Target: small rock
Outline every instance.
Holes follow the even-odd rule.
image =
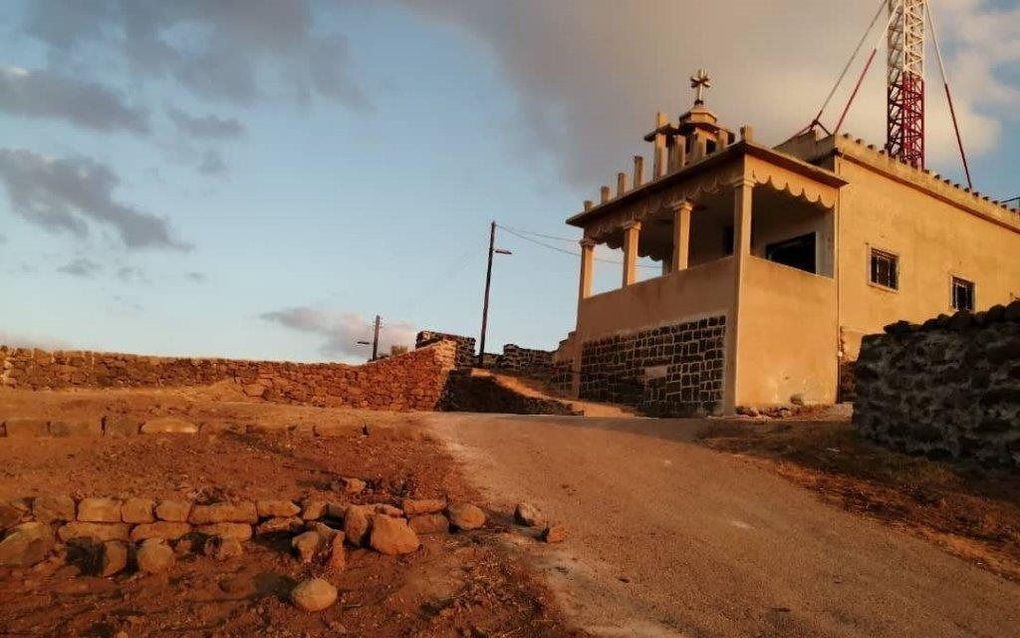
[[[190,523],[200,525],[226,522],[245,523],[253,524],[258,522],[258,513],[254,502],[245,501],[236,503],[217,503],[206,505],[194,505],[188,518]]]
[[[195,531],[206,536],[217,536],[233,538],[239,541],[246,541],[252,538],[252,526],[244,523],[236,523],[224,522],[196,527]]]
[[[184,522],[188,520],[192,506],[190,502],[185,501],[167,500],[162,500],[156,507],[155,511],[157,518],[164,521],[179,522]]]
[[[155,503],[152,499],[136,498],[129,498],[124,503],[121,509],[122,521],[128,523],[152,523],[155,519],[153,513]]]
[[[402,502],[403,512],[409,517],[418,515],[438,513],[443,511],[446,506],[446,502],[441,499],[404,499]]]
[[[216,536],[212,536],[206,542],[202,552],[207,556],[210,556],[219,561],[223,561],[243,555],[243,548],[240,541],[235,538]]]
[[[256,527],[255,535],[263,535],[281,533],[291,533],[299,530],[305,527],[305,523],[301,518],[293,517],[288,517],[284,518],[272,518],[263,522]]]
[[[176,540],[190,533],[192,529],[191,525],[187,523],[164,521],[157,521],[159,522],[140,524],[135,526],[131,529],[130,536],[130,540],[134,542],[138,542],[152,538],[156,538],[166,540]]]
[[[68,496],[45,495],[34,498],[32,507],[33,515],[37,521],[44,522],[54,522],[58,521],[63,522],[75,520],[76,505],[74,499]]]
[[[404,514],[403,510],[394,506],[387,504],[379,503],[374,506],[375,512],[384,515],[397,518],[403,518]]]
[[[317,612],[328,608],[336,602],[338,593],[336,587],[321,578],[316,578],[301,582],[291,591],[291,601],[300,609],[310,612]]]
[[[291,542],[292,547],[295,552],[303,563],[311,563],[323,542],[319,534],[314,531],[308,531],[294,537]]]
[[[344,536],[344,532],[333,528],[321,522],[316,521],[306,525],[306,530],[316,532],[320,537],[324,543],[329,543],[336,535]]]
[[[0,543],[0,567],[25,567],[34,565],[42,561],[53,548],[54,541],[51,529],[47,524],[36,522],[27,522],[15,526]]]
[[[329,553],[326,563],[327,570],[335,573],[343,570],[346,565],[346,554],[344,546],[344,537],[343,533],[336,533],[328,542]]]
[[[175,561],[175,556],[174,552],[166,542],[159,539],[149,539],[143,541],[136,554],[136,560],[139,571],[147,573],[159,573],[164,572],[171,568]]]
[[[460,530],[472,530],[480,528],[485,524],[486,520],[485,514],[481,509],[474,505],[466,503],[457,503],[449,506],[447,512],[451,525]]]
[[[556,543],[563,542],[567,537],[567,530],[565,526],[558,524],[547,526],[543,531],[541,537],[546,543]]]
[[[417,535],[404,519],[391,517],[384,514],[376,514],[373,520],[370,538],[371,547],[382,554],[395,555],[410,553],[416,551],[420,544]]]
[[[199,430],[198,426],[188,421],[174,417],[163,417],[152,419],[142,424],[140,431],[143,434],[196,434]]]
[[[349,503],[328,502],[326,509],[326,516],[329,518],[340,520],[344,519],[346,510],[350,505]]]
[[[103,543],[99,553],[97,569],[98,574],[103,577],[109,577],[122,571],[127,567],[128,559],[128,544],[122,541],[114,540]]]
[[[78,520],[85,522],[110,523],[117,523],[121,522],[122,503],[118,500],[109,498],[86,498],[81,501],[78,506]]]
[[[344,514],[344,530],[347,541],[355,546],[363,546],[367,538],[372,522],[370,506],[363,506],[351,505],[346,508]]]
[[[328,501],[320,498],[310,498],[302,501],[301,518],[306,521],[310,521],[317,520],[324,517],[327,513],[328,507]]]
[[[521,502],[516,506],[514,516],[515,520],[518,524],[530,527],[539,526],[542,522],[542,518],[537,508],[525,502]]]
[[[261,500],[256,502],[257,515],[262,518],[287,518],[297,516],[301,510],[295,503],[287,500]]]
[[[433,534],[446,533],[449,531],[450,524],[448,519],[442,514],[437,513],[435,514],[425,514],[411,517],[408,522],[409,525],[414,532],[420,536]]]
[[[362,479],[350,477],[341,478],[341,484],[345,493],[351,495],[361,493],[367,487],[367,483]]]

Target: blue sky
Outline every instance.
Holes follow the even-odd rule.
[[[0,297],[5,300],[0,341],[144,353],[306,360],[357,358],[373,314],[383,315],[387,342],[405,342],[421,327],[477,335],[489,221],[569,239],[578,233],[562,223],[630,160],[658,109],[677,114],[690,105],[686,77],[703,65],[717,78],[709,102],[733,128],[750,121],[766,141],[779,142],[809,120],[873,12],[875,2],[848,9],[841,2],[693,3],[638,0],[627,13],[609,1],[573,2],[308,2],[289,0],[157,3],[104,0],[0,0],[11,17],[0,45]],[[943,27],[979,189],[1000,198],[1020,194],[1017,164],[1020,13],[1016,2],[945,1]],[[496,262],[489,342],[551,348],[572,328],[576,305],[577,259],[504,234],[499,243],[515,253]],[[850,121],[850,131],[881,144],[881,72],[872,74]],[[941,124],[930,139],[932,167],[954,177],[960,172]],[[741,38],[719,41],[701,28],[678,40],[675,25],[724,24]],[[598,288],[607,289],[620,279],[616,266],[600,263]],[[1000,47],[983,41],[990,28],[998,34]],[[937,96],[931,96],[931,119],[941,114]],[[802,38],[784,37],[803,22]],[[571,252],[577,245],[548,240]]]

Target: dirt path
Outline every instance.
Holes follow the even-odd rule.
[[[706,449],[691,442],[705,423],[691,420],[435,415],[429,425],[470,469],[468,474],[498,507],[526,499],[569,526],[572,538],[562,546],[539,546],[530,553],[545,572],[570,613],[586,630],[608,636],[920,636],[1020,636],[1020,587],[947,554],[928,543],[821,503],[816,497],[745,460]]]

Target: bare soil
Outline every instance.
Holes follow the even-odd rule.
[[[200,555],[183,558],[168,574],[145,576],[127,573],[106,579],[81,575],[76,567],[53,560],[25,570],[0,570],[0,636],[130,636],[380,636],[578,636],[561,621],[547,592],[497,538],[511,527],[505,513],[492,512],[493,524],[477,532],[424,537],[421,551],[398,559],[363,550],[350,550],[347,570],[331,579],[341,592],[338,605],[313,615],[296,610],[286,599],[291,587],[311,572],[288,552],[289,539],[267,537],[245,544],[245,556],[220,563]],[[182,496],[196,500],[264,496],[296,499],[313,492],[329,492],[338,478],[354,476],[367,480],[370,487],[353,501],[396,502],[403,496],[438,497],[482,503],[448,453],[420,427],[418,415],[282,406],[244,399],[228,386],[199,389],[42,392],[0,391],[0,416],[82,419],[114,414],[139,420],[166,415],[180,416],[211,429],[201,434],[87,438],[0,439],[0,500],[55,493],[83,496]],[[313,426],[330,426],[333,437],[313,436]]]
[[[1013,581],[1020,582],[1020,476],[1013,470],[982,467],[971,462],[949,462],[907,455],[878,446],[858,436],[847,420],[813,421],[790,420],[759,423],[747,421],[712,421],[699,432],[700,442],[711,448],[747,457],[796,484],[814,491],[822,500],[850,512],[863,515],[931,541],[947,551]]]

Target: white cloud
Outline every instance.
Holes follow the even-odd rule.
[[[349,356],[368,357],[371,352],[371,346],[357,345],[357,341],[371,341],[373,336],[372,320],[357,313],[345,312],[302,306],[264,313],[261,318],[300,332],[312,334],[324,338],[319,352],[328,356]],[[389,352],[392,345],[413,346],[416,331],[411,323],[400,321],[383,321],[380,333],[380,354]]]

